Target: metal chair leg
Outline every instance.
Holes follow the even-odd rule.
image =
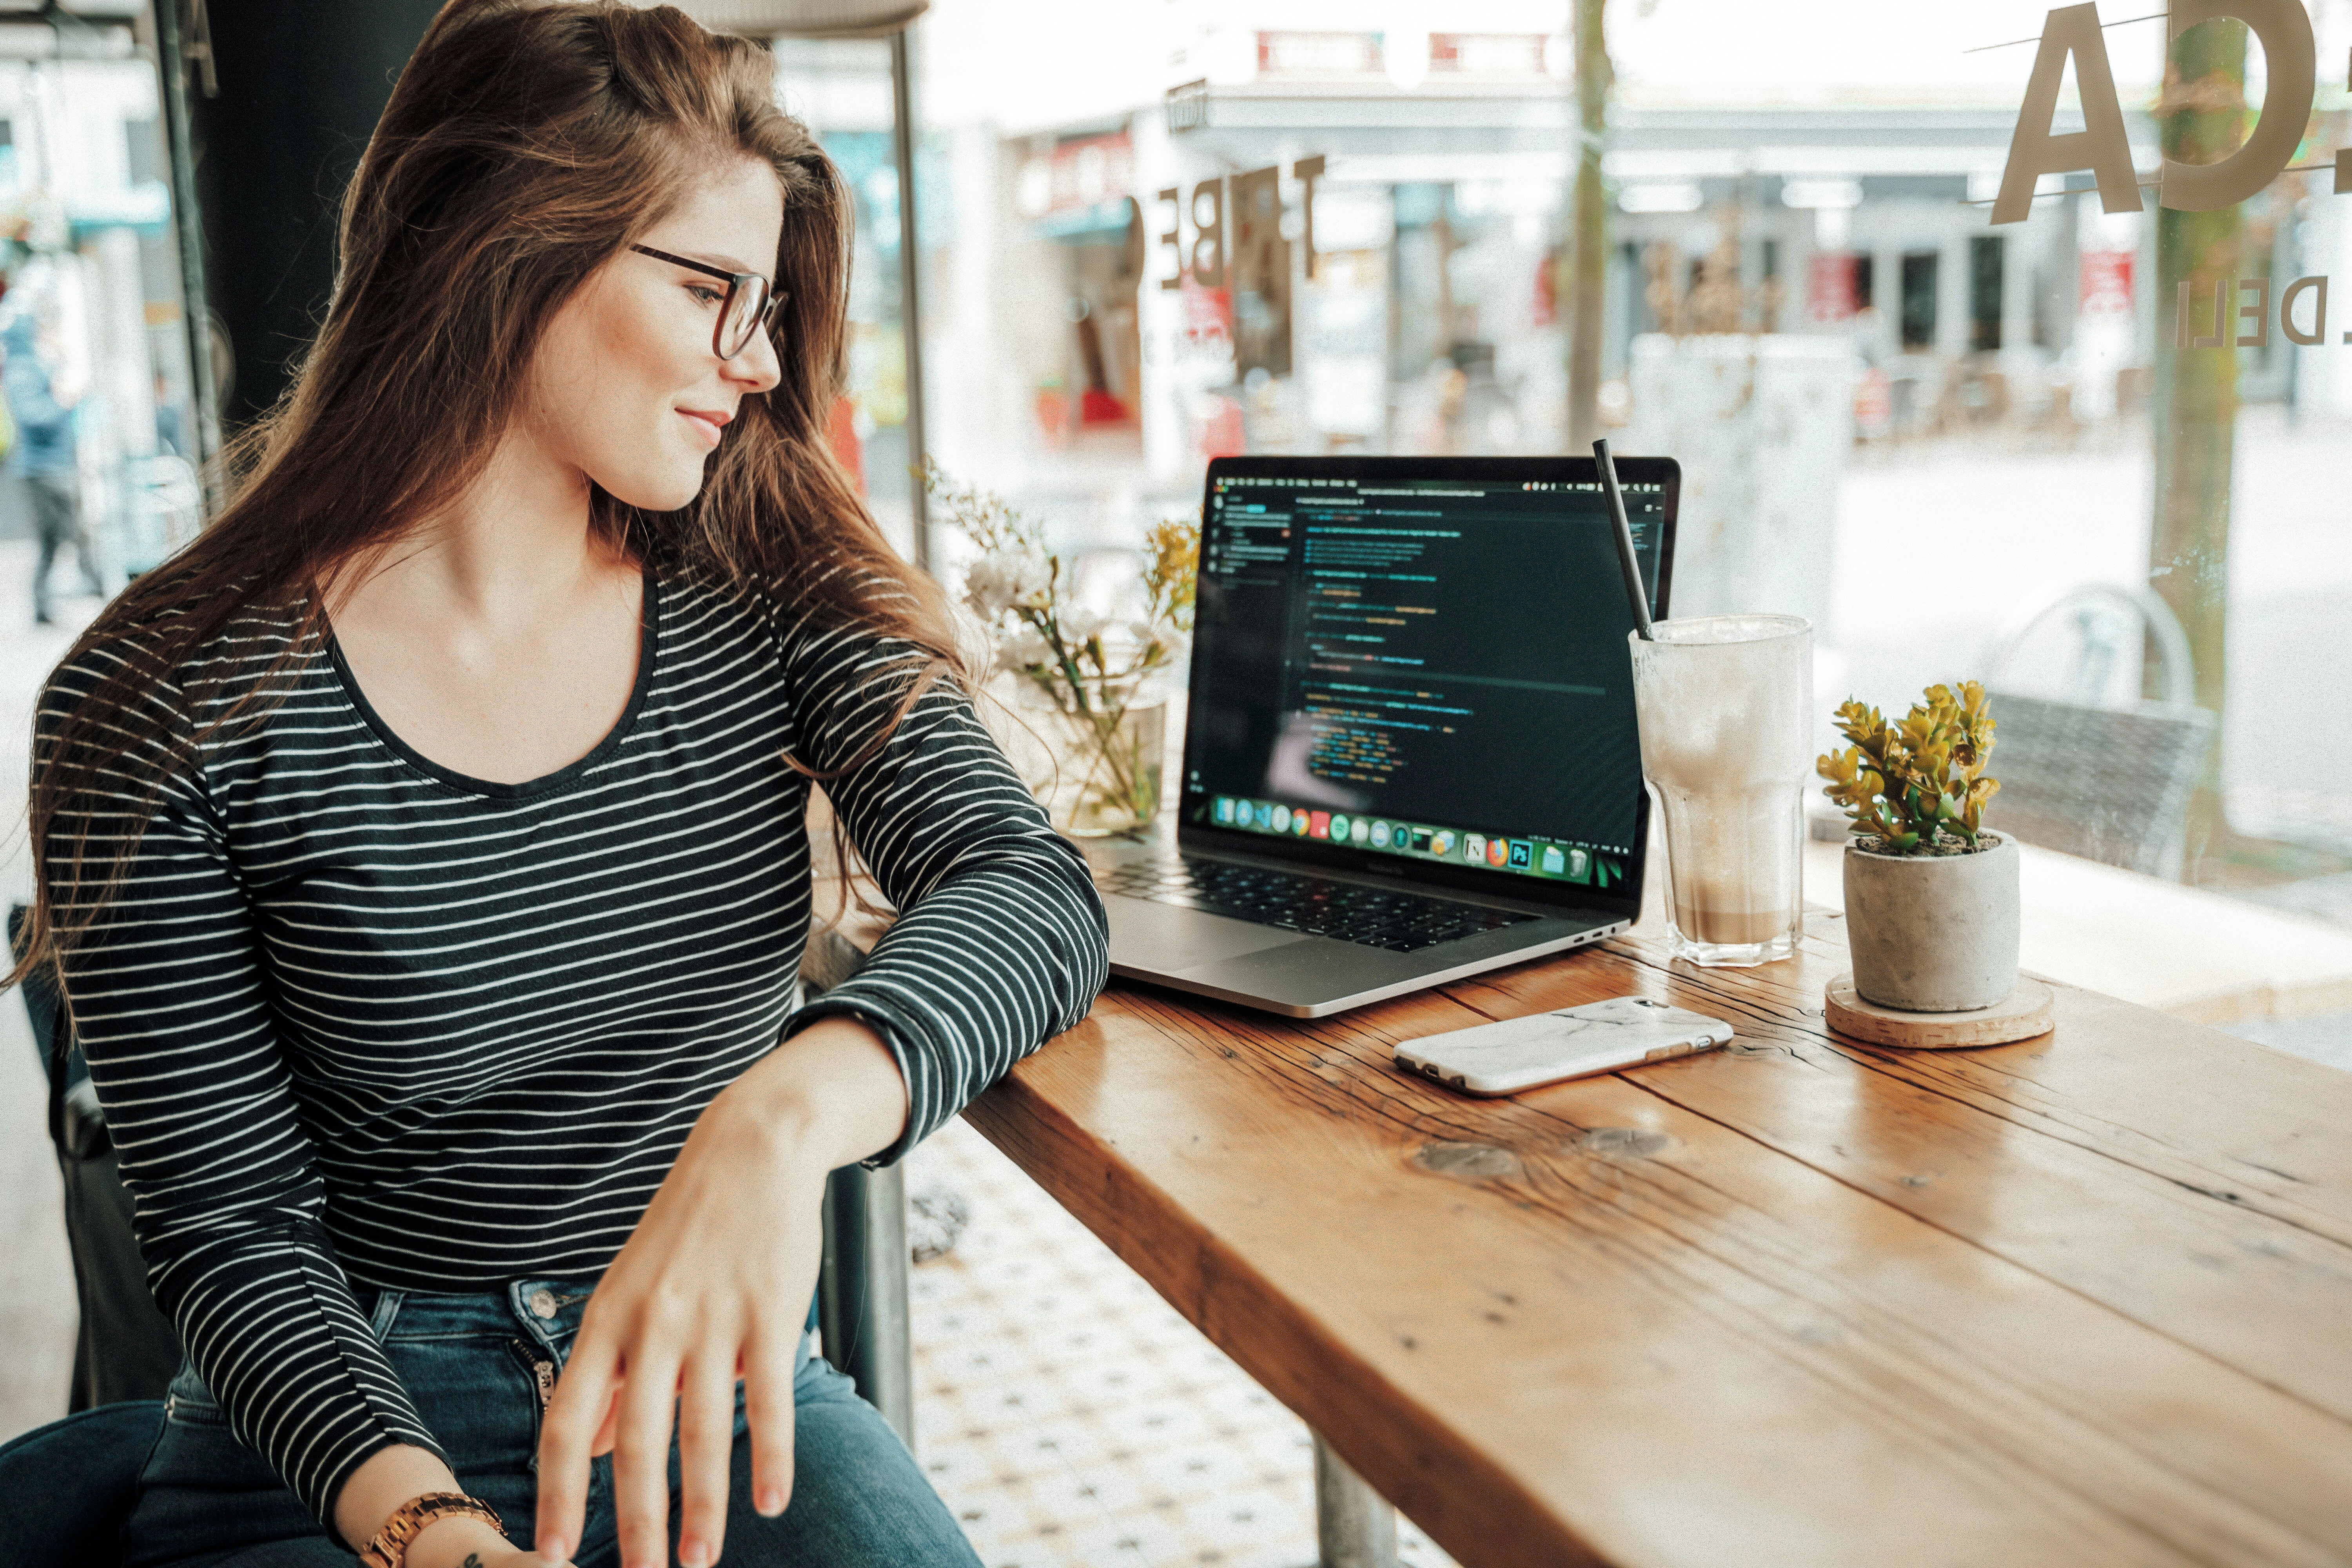
[[[1318,1433],[1313,1436],[1319,1568],[1398,1568],[1396,1510],[1348,1466]]]
[[[854,1380],[861,1395],[878,1409],[912,1452],[915,1442],[908,1251],[903,1166],[895,1165],[877,1172],[853,1165],[834,1172],[828,1180],[824,1208],[824,1248],[817,1302],[824,1355],[833,1365]]]

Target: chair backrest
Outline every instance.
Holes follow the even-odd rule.
[[[95,1406],[24,1434],[0,1446],[0,1561],[12,1568],[117,1568],[120,1531],[136,1500],[139,1479],[162,1428],[163,1405],[161,1401],[142,1400]]]
[[[2049,586],[2027,596],[1993,637],[1981,656],[1986,688],[2099,707],[2128,709],[2145,694],[2148,654],[2153,652],[2163,700],[2185,708],[2194,700],[2194,660],[2187,634],[2168,605],[2150,589],[2095,581],[2063,587]],[[2054,660],[2045,634],[2050,630],[2073,646]]]
[[[2215,731],[2213,714],[2193,707],[2149,701],[2126,710],[2089,707],[2011,693],[1993,693],[1991,708],[1997,725],[1990,771],[2002,785],[1987,816],[1988,825],[2023,841],[2151,875],[2177,875],[2188,806]]]
[[[133,1203],[123,1184],[108,1129],[82,1055],[76,1047],[52,972],[43,969],[30,974],[21,989],[48,1079],[48,1121],[63,1184],[65,1226],[72,1258],[80,1322],[68,1407],[73,1410],[160,1396],[182,1360],[178,1334],[153,1300],[133,1228]],[[20,943],[26,910],[18,905],[9,912],[11,943]]]
[[[27,1012],[35,1047],[40,1058],[48,1089],[47,1118],[50,1138],[63,1151],[70,1142],[64,1120],[68,1093],[78,1077],[86,1082],[88,1069],[73,1048],[54,972],[45,966],[31,973],[19,988]],[[7,933],[11,953],[20,955],[24,949],[24,932],[31,913],[29,907],[12,903],[7,913]]]

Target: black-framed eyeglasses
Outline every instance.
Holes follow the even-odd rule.
[[[713,351],[720,360],[732,360],[747,347],[754,333],[772,325],[776,310],[790,296],[775,291],[771,279],[757,273],[731,273],[724,269],[638,244],[630,245],[631,250],[726,281],[728,286],[713,333]]]

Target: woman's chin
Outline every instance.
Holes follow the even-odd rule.
[[[642,510],[656,512],[675,511],[690,504],[700,492],[705,478],[699,462],[690,470],[657,476],[631,477],[619,482],[604,482],[603,488],[621,502]]]

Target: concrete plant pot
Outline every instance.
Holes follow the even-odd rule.
[[[1979,835],[1993,845],[1969,853],[1916,856],[1874,853],[1849,841],[1843,866],[1853,986],[1864,1000],[1880,1006],[1910,1012],[1948,1013],[1990,1007],[2006,998],[2017,984],[2020,938],[2019,854],[2014,841],[1990,832]]]

